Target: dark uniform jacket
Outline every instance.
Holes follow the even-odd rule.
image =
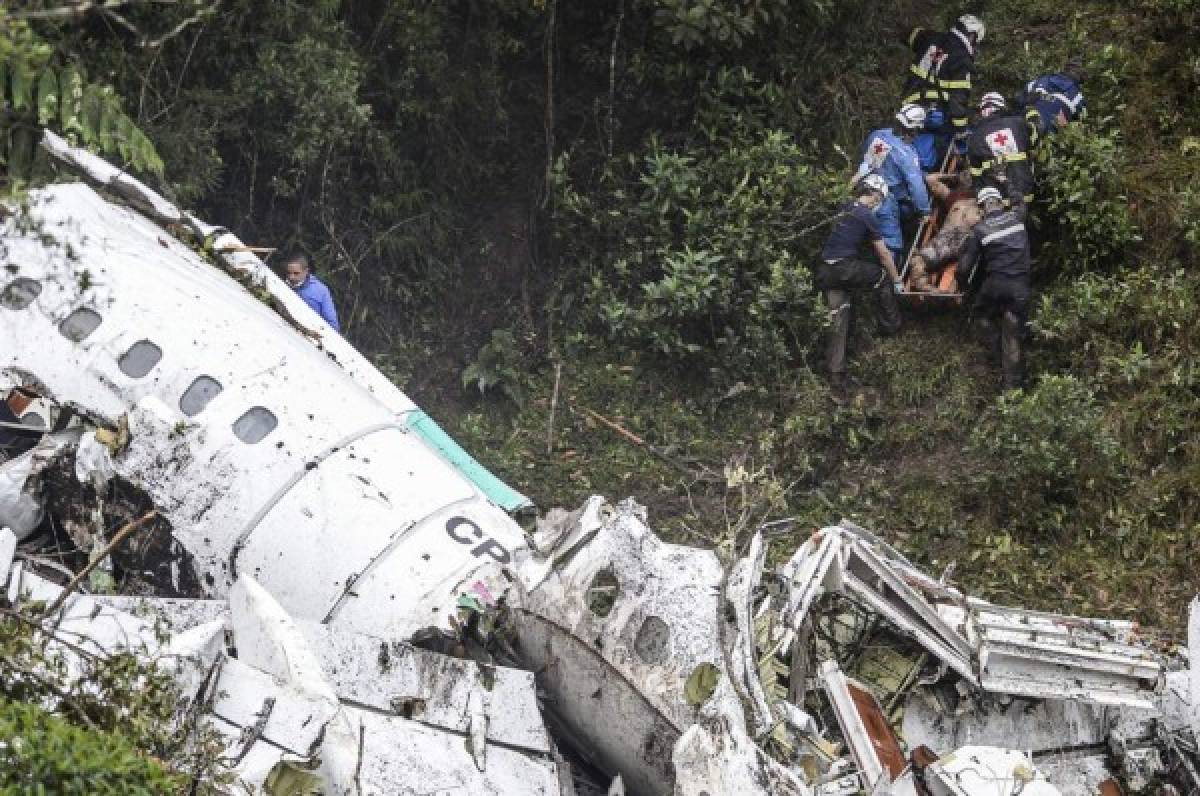
[[[1034,184],[1030,151],[1036,140],[1036,128],[1028,119],[1017,116],[994,115],[979,120],[968,141],[967,147],[973,180],[977,189],[994,183],[991,178],[994,167],[1001,165],[1012,186],[1018,189],[1026,201],[1031,201]]]
[[[970,115],[969,100],[975,53],[969,38],[957,30],[937,32],[916,28],[911,32],[908,41],[914,57],[903,91],[905,103],[915,103],[930,107],[942,107],[956,131],[965,131]]]
[[[983,265],[985,276],[1023,279],[1028,281],[1030,273],[1030,247],[1028,234],[1025,224],[1026,208],[1019,191],[1014,188],[1009,193],[1012,208],[988,213],[973,229],[968,238],[959,262],[960,271],[970,274],[977,265]]]
[[[1060,113],[1069,121],[1082,117],[1086,112],[1086,103],[1078,81],[1070,75],[1062,73],[1056,73],[1039,77],[1029,82],[1018,98],[1018,102],[1028,109],[1027,116],[1041,135],[1053,134],[1057,130],[1056,119]]]

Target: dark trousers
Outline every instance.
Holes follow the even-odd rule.
[[[973,311],[988,335],[990,345],[996,345],[997,336],[1005,389],[1015,389],[1023,386],[1024,376],[1021,349],[1021,340],[1026,328],[1031,290],[1028,276],[989,275],[982,284],[976,297]]]
[[[831,328],[827,348],[827,365],[832,378],[843,381],[846,370],[846,348],[850,330],[852,306],[850,302],[850,294],[855,291],[871,290],[875,294],[877,305],[877,316],[881,332],[892,335],[901,327],[901,316],[893,288],[883,268],[876,263],[850,258],[832,264],[822,263],[817,267],[815,285],[822,291],[831,315]]]

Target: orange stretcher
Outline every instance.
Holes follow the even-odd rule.
[[[920,224],[905,258],[900,275],[904,290],[898,297],[908,302],[923,303],[927,300],[942,302],[947,300],[960,305],[964,296],[957,279],[957,260],[951,261],[928,275],[935,289],[931,291],[915,291],[915,277],[911,272],[910,263],[915,253],[926,245],[941,229],[949,209],[938,202],[927,220]],[[942,173],[957,170],[960,157],[955,151],[952,143],[948,148],[941,167]]]

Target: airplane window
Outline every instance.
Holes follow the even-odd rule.
[[[40,283],[30,278],[20,277],[9,283],[0,295],[0,305],[11,310],[22,310],[29,306],[40,293],[42,287]]]
[[[236,420],[233,426],[234,433],[240,440],[247,444],[256,444],[270,434],[278,424],[277,418],[268,410],[262,407],[253,407]]]
[[[191,417],[202,411],[212,399],[216,397],[223,389],[222,385],[213,378],[201,375],[187,389],[180,398],[179,407],[186,416]]]
[[[147,375],[161,359],[162,351],[158,346],[147,340],[143,340],[136,343],[119,359],[118,364],[121,371],[130,378],[139,379]]]
[[[20,417],[20,423],[33,428],[46,428],[47,424],[46,419],[36,412],[28,412]]]
[[[73,342],[81,342],[93,333],[102,321],[102,317],[91,308],[81,307],[72,312],[59,326],[59,330],[62,335]]]

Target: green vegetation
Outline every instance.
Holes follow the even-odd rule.
[[[72,658],[78,662],[68,667],[34,615],[4,608],[0,621],[0,794],[191,794],[215,796],[229,777],[218,755],[222,747],[212,730],[201,727],[181,712],[181,697],[172,677],[126,653],[100,658],[83,650]]]
[[[129,739],[119,733],[88,730],[72,724],[32,704],[0,700],[0,750],[0,794],[54,793],[63,796],[154,796],[185,791],[186,778],[169,774],[158,761],[141,756]]]

